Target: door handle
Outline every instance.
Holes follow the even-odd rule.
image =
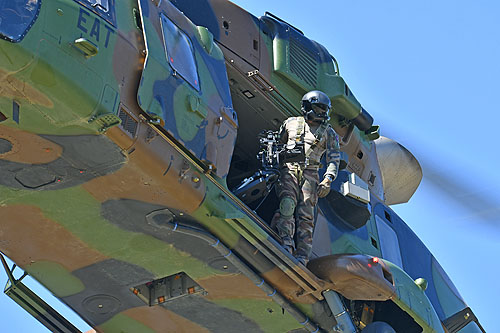
[[[74,41],[74,46],[82,52],[85,56],[87,58],[94,56],[98,54],[98,47],[85,38],[79,38]]]

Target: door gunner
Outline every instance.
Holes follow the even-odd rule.
[[[280,171],[280,181],[278,189],[280,216],[276,222],[276,226],[283,241],[284,248],[291,253],[295,252],[295,256],[305,266],[309,260],[312,250],[312,240],[314,224],[314,210],[318,199],[327,196],[330,190],[330,185],[337,175],[340,156],[339,142],[336,133],[328,123],[331,106],[330,100],[327,95],[320,91],[311,91],[303,96],[301,103],[302,117],[291,117],[285,120],[280,129],[280,137],[288,151],[292,150],[299,153],[293,158],[294,162],[287,162],[282,165]],[[323,154],[326,154],[327,168],[323,179],[320,183],[318,171]],[[295,232],[297,243],[296,249],[294,241]]]

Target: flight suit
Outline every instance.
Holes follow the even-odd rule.
[[[330,175],[333,180],[337,175],[340,157],[340,153],[338,137],[332,127],[328,124],[313,123],[305,121],[303,117],[290,117],[281,125],[280,134],[281,138],[288,148],[293,148],[298,140],[304,140],[306,161],[286,163],[281,167],[278,194],[280,201],[280,214],[276,222],[276,228],[283,241],[284,247],[291,251],[294,247],[294,236],[296,231],[297,246],[295,254],[296,258],[303,258],[306,263],[312,252],[312,239],[314,224],[314,211],[318,198],[317,194],[319,181],[318,171],[322,155],[326,153],[327,168],[324,176]]]

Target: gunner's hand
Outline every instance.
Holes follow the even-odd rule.
[[[329,175],[327,175],[318,186],[318,196],[319,198],[323,198],[325,197],[329,194],[330,190],[330,186],[332,182],[332,177]]]

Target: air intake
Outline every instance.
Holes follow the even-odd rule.
[[[317,86],[317,66],[316,55],[311,48],[305,47],[298,37],[291,34],[289,42],[289,57],[290,71],[308,84],[312,86]]]
[[[121,122],[120,127],[121,127],[126,131],[133,137],[137,136],[136,135],[137,130],[138,122],[127,113],[124,109],[120,108],[119,115],[118,115],[121,120]]]

